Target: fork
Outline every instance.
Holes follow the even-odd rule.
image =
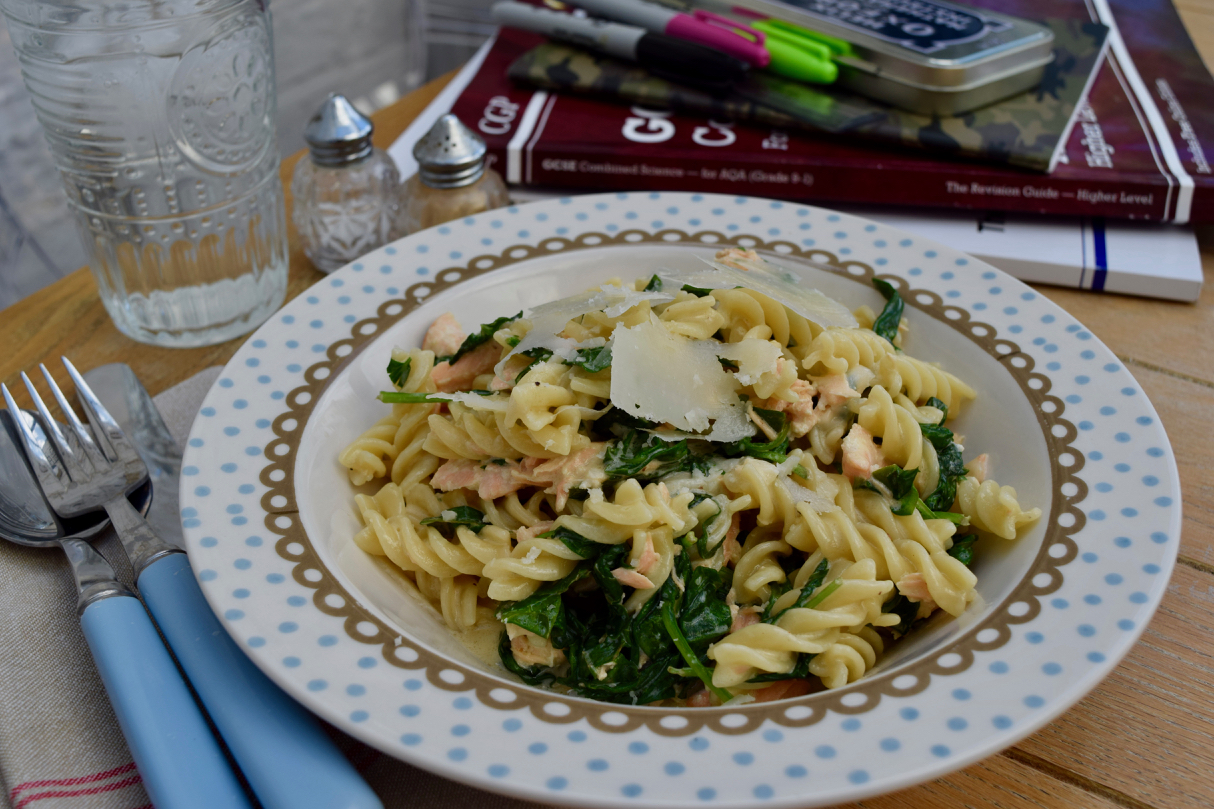
[[[222,750],[143,606],[129,589],[114,579],[112,568],[86,541],[67,537],[59,542],[71,560],[79,594],[77,606],[81,627],[150,799],[161,809],[203,809],[220,806],[249,809],[249,803]],[[49,500],[62,503],[70,483],[62,480],[66,472],[38,438],[43,435],[32,415],[17,408],[7,387],[0,384],[13,423],[17,426],[28,457]],[[58,428],[41,407],[44,424]]]
[[[21,375],[42,420],[53,454],[37,446],[32,432],[23,436],[37,475],[53,508],[63,517],[105,509],[131,561],[137,588],[261,804],[268,809],[298,809],[303,806],[330,809],[381,809],[380,800],[321,729],[312,716],[276,686],[243,654],[220,624],[201,593],[184,551],[161,540],[126,498],[126,493],[147,479],[147,468],[126,436],[67,358],[62,358],[93,430],[82,424],[46,367],[40,366],[52,393],[71,429],[61,432],[28,376]],[[6,389],[4,394],[10,408],[15,407]]]

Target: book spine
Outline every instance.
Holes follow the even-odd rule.
[[[1080,180],[1033,176],[993,179],[983,170],[977,179],[960,167],[950,170],[884,164],[879,166],[809,165],[788,162],[761,167],[745,167],[734,162],[701,160],[681,154],[615,155],[590,154],[566,144],[550,146],[540,139],[514,158],[520,172],[507,178],[512,182],[544,187],[607,190],[655,190],[737,194],[816,203],[873,203],[1028,213],[1101,216],[1149,221],[1166,221],[1168,188],[1162,177],[1157,185],[1128,183],[1122,178]],[[497,166],[509,165],[505,149],[500,145],[491,149]]]

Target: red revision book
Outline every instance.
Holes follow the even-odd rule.
[[[493,164],[510,183],[558,188],[702,191],[820,202],[929,206],[1183,222],[1214,222],[1214,184],[1205,144],[1214,147],[1214,84],[1169,0],[1089,0],[1075,4],[1076,13],[1111,27],[1108,52],[1066,144],[1065,159],[1050,176],[1003,166],[947,159],[921,152],[741,124],[718,122],[615,104],[588,97],[554,94],[512,84],[505,76],[510,63],[538,40],[511,30],[499,36],[452,110],[485,138]],[[1032,0],[981,0],[972,3],[1027,17]]]

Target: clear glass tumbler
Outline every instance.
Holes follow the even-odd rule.
[[[162,346],[186,347],[218,343],[254,329],[280,306],[285,296],[288,260],[284,203],[275,135],[276,104],[270,19],[263,0],[0,0],[34,105],[64,183],[104,305],[118,328],[133,339]]]

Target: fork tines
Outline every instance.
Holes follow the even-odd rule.
[[[123,450],[129,447],[125,435],[67,357],[60,358],[76,386],[78,396],[89,420],[88,426],[82,422],[48,369],[41,363],[39,367],[60,409],[70,425],[70,431],[65,432],[51,415],[49,409],[28,375],[22,371],[21,377],[40,417],[45,434],[57,453],[69,478],[75,480],[86,478],[94,471],[100,471],[123,459]],[[41,453],[36,437],[24,419],[18,417],[27,451],[34,455]],[[20,413],[8,389],[4,387],[3,394],[7,405],[13,414]]]

